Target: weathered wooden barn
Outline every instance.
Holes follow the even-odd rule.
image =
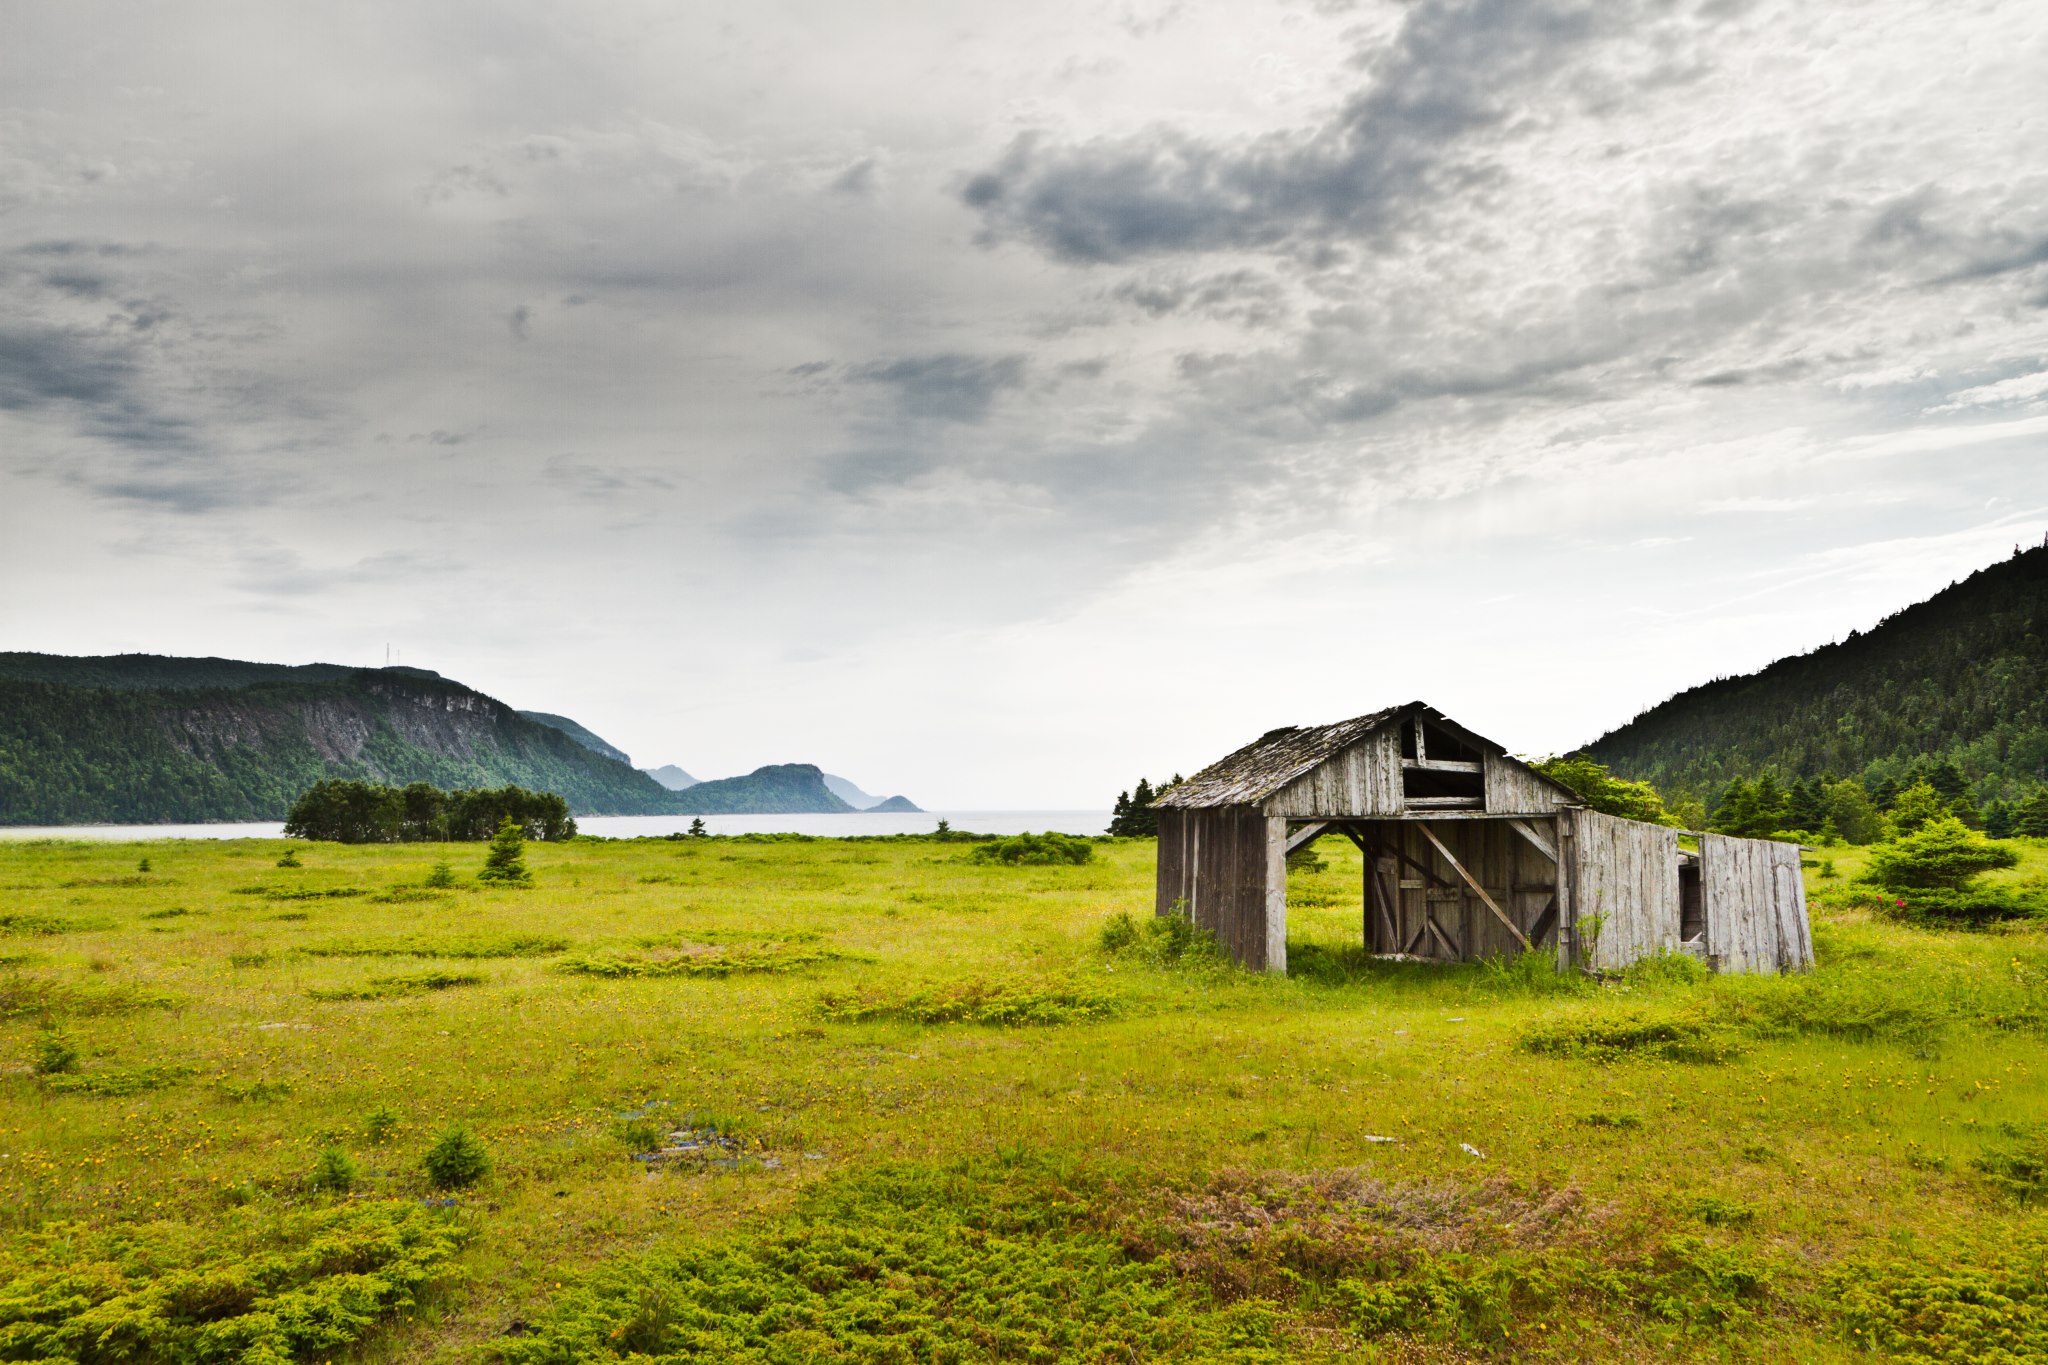
[[[1466,961],[1532,949],[1555,950],[1560,967],[1609,971],[1663,950],[1694,953],[1720,971],[1773,972],[1810,968],[1813,950],[1796,845],[1700,833],[1695,850],[1681,848],[1679,830],[1590,811],[1574,793],[1419,701],[1332,725],[1274,730],[1171,789],[1160,800],[1156,913],[1188,915],[1249,968],[1286,971],[1287,854],[1326,834],[1341,833],[1364,853],[1363,944],[1371,953]]]

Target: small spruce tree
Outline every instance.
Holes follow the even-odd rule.
[[[688,829],[688,836],[692,838],[705,838],[709,837],[708,829],[702,817],[694,817]]]
[[[503,820],[491,841],[484,868],[478,874],[478,881],[503,885],[524,886],[532,884],[532,875],[523,861],[524,829],[520,822],[508,815]]]
[[[1895,837],[1912,834],[1931,822],[1949,815],[1947,804],[1929,783],[1923,780],[1898,793],[1890,812],[1891,826]]]
[[[315,1190],[344,1194],[354,1186],[358,1178],[357,1166],[340,1146],[329,1146],[320,1151],[310,1182]]]
[[[2012,832],[2019,836],[2035,838],[2048,838],[2048,786],[2036,792],[2024,802],[2018,805],[2014,814]]]
[[[423,1165],[430,1181],[438,1189],[460,1188],[473,1184],[488,1172],[490,1165],[488,1154],[481,1143],[468,1128],[457,1125],[445,1130],[423,1158]]]

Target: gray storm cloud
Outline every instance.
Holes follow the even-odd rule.
[[[948,782],[1072,802],[1184,743],[1428,691],[1473,687],[1451,624],[1502,591],[1585,581],[1614,628],[1572,650],[1537,630],[1513,643],[1528,672],[1558,678],[1605,660],[1594,694],[1553,687],[1527,703],[1528,744],[1566,744],[1667,688],[1823,638],[2030,528],[2048,502],[2041,447],[2048,366],[2048,176],[2037,155],[2048,17],[2017,0],[1970,9],[1896,2],[1841,16],[1774,3],[1057,4],[996,12],[935,3],[652,11],[625,3],[247,9],[183,0],[146,10],[93,3],[16,12],[0,68],[0,535],[10,577],[9,647],[374,658],[395,633],[455,672],[693,770],[745,769],[768,731],[849,771],[868,755],[943,798]],[[1154,695],[1192,599],[1221,615],[1294,620],[1259,648],[1224,651],[1168,706]],[[1391,613],[1419,632],[1418,662],[1398,669],[1365,629]]]

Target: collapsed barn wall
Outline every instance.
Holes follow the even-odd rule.
[[[1678,830],[1585,810],[1574,810],[1563,818],[1566,842],[1565,857],[1571,879],[1578,963],[1593,970],[1615,970],[1657,953],[1676,950],[1680,941],[1680,906]]]
[[[1718,971],[1767,972],[1806,970],[1813,965],[1813,950],[1797,844],[1706,834],[1699,836],[1706,956]]]

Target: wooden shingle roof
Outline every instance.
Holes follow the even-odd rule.
[[[1162,807],[1189,808],[1260,805],[1298,779],[1385,726],[1416,717],[1514,765],[1578,803],[1577,795],[1507,754],[1505,747],[1462,727],[1423,702],[1415,701],[1340,722],[1310,727],[1283,727],[1269,732],[1165,792],[1154,804]]]
[[[1170,789],[1154,804],[1165,807],[1194,808],[1261,803],[1304,774],[1413,708],[1427,709],[1418,702],[1339,722],[1316,727],[1284,727],[1271,731]]]

